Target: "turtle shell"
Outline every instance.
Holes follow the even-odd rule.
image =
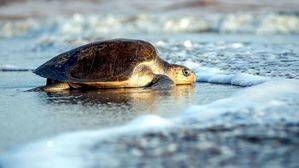
[[[101,41],[92,43],[70,50],[55,57],[37,68],[34,72],[36,74],[43,77],[63,82],[94,82],[117,81],[123,81],[129,79],[133,72],[134,68],[142,62],[154,60],[158,57],[154,46],[147,42],[139,40],[123,39],[113,39],[115,40]]]

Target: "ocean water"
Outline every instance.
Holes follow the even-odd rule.
[[[182,17],[177,17],[177,13],[186,13],[179,10],[174,12],[119,15],[74,14],[70,17],[58,17],[46,19],[27,19],[19,21],[6,20],[0,22],[0,137],[0,167],[26,167],[30,168],[47,167],[177,167],[189,166],[200,167],[206,166],[217,167],[298,167],[299,125],[299,34],[299,19],[297,13],[285,13],[276,11],[212,13],[205,15],[190,12]],[[112,38],[135,38],[149,41],[157,47],[160,56],[169,62],[184,65],[192,69],[197,74],[197,83],[192,86],[179,86],[171,90],[153,91],[145,88],[81,92],[77,91],[69,91],[53,94],[30,92],[24,91],[44,84],[46,80],[33,74],[31,70],[58,54],[88,42]]]

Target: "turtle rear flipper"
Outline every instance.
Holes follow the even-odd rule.
[[[153,89],[170,89],[175,86],[175,85],[174,81],[167,76],[166,75],[156,74],[149,87]]]
[[[65,90],[70,89],[70,85],[67,83],[54,83],[56,84],[52,84],[44,86],[38,87],[28,90],[26,91],[33,92],[59,92]]]

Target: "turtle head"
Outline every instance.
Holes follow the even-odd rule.
[[[196,77],[195,73],[188,68],[184,66],[173,64],[172,64],[168,67],[167,71],[167,75],[178,85],[183,84],[191,84],[195,82],[196,82]]]

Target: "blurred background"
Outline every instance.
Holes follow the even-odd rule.
[[[0,27],[1,32],[0,36],[10,37],[22,34],[32,30],[38,30],[45,29],[45,24],[50,31],[51,35],[60,37],[62,41],[67,41],[88,40],[105,36],[122,36],[129,33],[142,33],[146,34],[153,33],[201,33],[205,32],[220,33],[238,33],[261,34],[265,35],[274,34],[299,34],[298,24],[299,25],[298,17],[299,3],[297,0],[286,0],[282,1],[274,0],[241,0],[237,1],[233,0],[154,0],[150,1],[128,0],[24,0],[0,0],[0,18],[1,22]],[[43,37],[43,40],[51,40],[51,37]]]

